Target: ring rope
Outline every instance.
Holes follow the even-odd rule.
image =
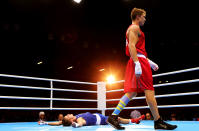
[[[199,104],[184,104],[180,105],[161,105],[157,107],[159,108],[168,108],[181,107],[199,107]],[[126,107],[123,109],[145,109],[150,107],[148,106],[139,106],[135,107]],[[106,110],[113,110],[116,108],[106,108]]]
[[[153,75],[153,77],[157,77],[161,76],[170,75],[181,73],[193,71],[199,70],[199,67],[197,67],[193,68],[187,69],[175,71],[165,73],[161,73],[159,74]],[[119,81],[113,82],[110,84],[115,84],[124,82],[126,80],[121,80]]]
[[[153,86],[155,87],[159,87],[163,86],[174,85],[183,84],[190,83],[199,82],[199,79],[192,79],[194,80],[189,80],[176,82],[172,82],[163,84],[159,84]],[[125,89],[118,89],[116,90],[112,90],[106,91],[106,93],[115,92],[122,91]]]
[[[0,109],[7,109],[5,110],[9,109],[22,110],[53,110],[51,109],[56,110],[97,110],[97,108],[53,108],[45,107],[47,108],[43,107],[0,107]]]
[[[194,95],[199,95],[199,92],[189,92],[185,93],[181,93],[171,94],[160,95],[156,95],[155,98],[159,98],[168,97],[181,96]],[[121,99],[108,99],[105,101],[118,101]],[[143,99],[147,98],[144,96],[142,97],[136,97],[132,99]]]
[[[94,85],[98,85],[98,83],[84,82],[76,81],[60,80],[56,79],[52,79],[33,77],[22,76],[12,75],[0,74],[0,77],[5,77],[20,78],[25,79],[42,80],[52,82],[62,82],[68,83],[83,84]],[[40,108],[42,107],[0,107],[0,109],[7,109],[26,110],[97,110],[97,108],[60,108],[46,107]],[[53,91],[63,91],[80,92],[97,93],[97,91],[79,90],[64,89],[52,88],[37,87],[27,86],[12,85],[0,84],[0,87],[22,88],[32,89],[49,90],[52,92]],[[48,98],[30,97],[10,96],[0,96],[0,98],[17,99],[23,99],[42,100],[51,100],[70,101],[88,101],[97,102],[97,100],[81,99],[72,99],[52,98]],[[198,82],[199,80],[199,79],[195,79],[193,80],[181,81],[177,82],[173,82],[164,84],[160,84],[154,85],[154,87],[158,87],[172,85],[189,83]],[[155,77],[162,76],[180,73],[191,71],[194,71],[199,69],[199,67],[195,67],[197,68],[193,68],[182,70],[170,72],[154,75],[152,76]],[[198,107],[199,105],[199,104],[185,104],[183,105],[161,105],[157,107],[161,108],[165,108],[182,107]],[[170,94],[154,96],[158,98],[163,97],[181,96],[186,95],[195,95],[199,94],[199,92],[188,92],[190,93],[186,93]],[[142,106],[138,107],[127,107],[124,109],[141,109],[150,108],[147,106]],[[118,89],[120,90],[114,90],[106,91],[108,94],[108,92],[123,91],[123,89]],[[113,83],[120,83],[125,81],[123,80],[119,81],[117,81]],[[105,100],[108,101],[114,101],[119,99],[108,99],[110,100]],[[143,99],[146,97],[138,97],[134,99]],[[111,110],[116,108],[105,108],[105,110]]]
[[[23,110],[51,110],[51,108],[40,107],[0,107],[0,109],[8,109]],[[185,104],[181,105],[161,105],[157,107],[159,108],[167,108],[182,107],[199,107],[199,104]],[[52,108],[54,110],[97,110],[97,108]],[[148,106],[140,106],[136,107],[126,107],[123,109],[145,109],[150,107]],[[113,110],[116,108],[106,108],[106,110]]]
[[[196,68],[192,68],[181,70],[175,71],[164,73],[153,75],[153,77],[157,77],[161,76],[170,75],[181,73],[193,71],[199,70],[199,67],[194,67]]]
[[[64,101],[84,101],[93,102],[97,102],[97,100],[89,99],[70,99],[56,98],[51,98],[53,99],[49,98],[35,97],[27,97],[13,96],[0,96],[0,98],[9,99],[20,99],[35,100],[49,100]]]
[[[80,92],[93,93],[97,93],[97,91],[92,91],[84,90],[80,90],[66,89],[52,88],[53,89],[49,88],[39,87],[27,86],[13,85],[0,84],[0,87],[4,87],[17,88],[33,89],[43,90],[47,90],[52,91],[50,90],[57,91],[61,91],[76,92]]]
[[[64,80],[52,79],[44,78],[32,77],[24,76],[12,75],[4,74],[0,74],[0,76],[4,77],[19,78],[25,79],[40,80],[46,81],[61,82],[69,83],[80,84],[84,84],[93,85],[97,85],[97,83],[87,82],[74,81]]]
[[[172,85],[185,84],[190,83],[199,82],[199,79],[195,79],[191,80],[187,80],[185,81],[173,82],[169,83],[161,84],[154,85],[154,87],[158,87]]]

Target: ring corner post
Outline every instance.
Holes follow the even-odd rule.
[[[50,80],[50,86],[51,90],[49,91],[51,91],[50,96],[50,110],[54,109],[53,108],[53,82],[54,81]]]
[[[97,82],[97,109],[103,112],[101,113],[104,115],[105,115],[106,105],[106,82]]]

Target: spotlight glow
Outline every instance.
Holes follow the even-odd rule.
[[[101,72],[105,70],[106,69],[101,69],[98,71],[102,71]]]
[[[73,66],[71,66],[67,68],[69,70],[73,68]]]
[[[107,81],[110,85],[111,84],[115,81],[115,77],[112,75],[111,75],[107,77]]]
[[[83,0],[73,0],[74,2],[79,3]]]
[[[39,65],[43,63],[41,60],[40,62],[36,63]]]

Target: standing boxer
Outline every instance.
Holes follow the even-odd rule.
[[[119,114],[122,110],[128,103],[128,102],[140,92],[144,92],[146,97],[147,104],[149,105],[151,111],[154,118],[154,129],[158,129],[172,130],[178,127],[175,125],[171,125],[165,122],[161,119],[158,111],[157,104],[154,91],[152,74],[151,67],[154,71],[158,71],[159,66],[147,58],[147,53],[145,49],[145,36],[143,32],[141,31],[140,26],[143,26],[146,20],[145,18],[146,14],[146,11],[142,9],[135,8],[131,11],[131,15],[132,23],[129,27],[126,32],[126,55],[130,57],[126,69],[124,88],[124,96],[121,98],[119,103],[115,109],[111,116],[109,116],[107,122],[112,126],[117,129],[124,129],[124,127],[121,127],[118,122],[118,116]]]

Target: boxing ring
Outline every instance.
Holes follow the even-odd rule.
[[[108,125],[92,126],[84,126],[80,128],[67,127],[59,126],[38,125],[36,122],[22,122],[18,123],[0,123],[0,130],[3,131],[116,131],[115,129]],[[125,131],[154,131],[153,123],[154,122],[150,120],[148,121],[144,120],[139,124],[129,124],[121,125],[125,127]],[[178,128],[174,130],[179,131],[189,131],[187,130],[194,131],[198,131],[199,127],[199,122],[185,121],[170,121],[171,124],[175,124],[178,125]]]
[[[33,100],[49,102],[49,107],[31,107],[9,106],[4,106],[0,105],[0,111],[3,110],[70,110],[101,111],[104,115],[106,111],[115,109],[115,107],[106,107],[108,102],[119,101],[121,98],[111,99],[106,99],[107,93],[122,92],[124,89],[108,90],[107,92],[106,86],[107,82],[99,82],[95,83],[87,82],[73,81],[53,79],[42,78],[34,77],[20,76],[14,75],[0,74],[0,78],[8,78],[23,79],[27,79],[39,81],[45,81],[49,83],[49,86],[45,87],[30,86],[22,85],[0,84],[0,88],[12,88],[21,89],[36,90],[40,90],[49,91],[49,97],[34,97],[20,96],[16,96],[0,95],[0,99],[7,99],[14,100],[12,99],[24,100],[28,100],[33,101]],[[15,123],[0,123],[0,131],[13,130],[27,131],[38,130],[42,131],[45,130],[85,130],[85,131],[90,130],[105,130],[110,131],[115,130],[111,126],[107,125],[99,126],[87,126],[79,128],[75,128],[69,127],[58,126],[38,125],[37,122],[19,122]],[[97,99],[81,99],[59,98],[54,98],[54,91],[61,92],[67,92],[86,93],[93,94],[97,95]],[[57,101],[84,102],[89,102],[97,104],[97,108],[89,108],[85,107],[81,108],[72,108],[54,107],[53,102]],[[54,82],[59,83],[65,83],[76,84],[91,85],[96,87],[97,89],[93,91],[85,90],[70,89],[54,88]],[[153,121],[149,120],[144,120],[139,124],[132,124],[122,125],[127,128],[124,130],[147,131],[154,130],[153,125]],[[195,121],[170,121],[170,123],[178,125],[178,128],[175,130],[183,131],[188,130],[195,131],[199,129],[199,122]],[[170,94],[166,94],[156,95],[156,99],[163,98],[169,98],[173,97],[184,96],[199,95],[199,91],[194,91],[190,92],[183,92]],[[155,88],[161,88],[167,86],[180,85],[184,84],[197,83],[199,79],[195,79],[159,84],[154,85]],[[195,67],[197,68],[193,68],[181,70],[153,75],[153,78],[165,76],[178,74],[182,73],[198,71],[199,67]],[[158,105],[158,108],[178,108],[182,107],[185,108],[189,107],[198,108],[199,104],[197,103],[195,104],[189,104],[167,105]],[[123,109],[145,109],[150,108],[147,106],[136,106],[132,107],[126,107]],[[141,100],[146,98],[141,96],[133,99],[136,100]],[[111,84],[124,83],[124,79],[113,83]]]

